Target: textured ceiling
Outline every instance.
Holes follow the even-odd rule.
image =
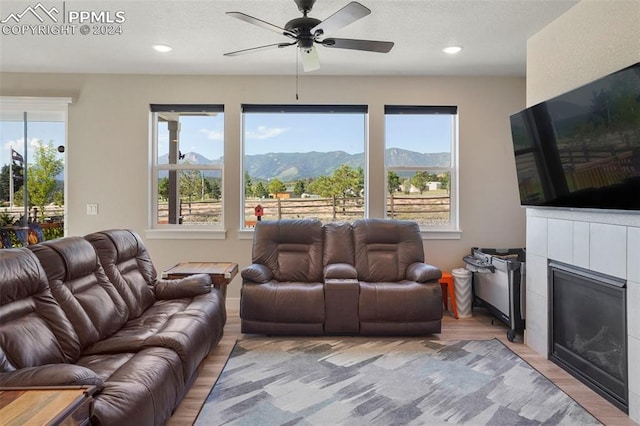
[[[233,1],[211,0],[55,1],[42,0],[44,7],[57,7],[59,21],[71,11],[109,12],[114,19],[116,11],[123,11],[126,19],[121,25],[122,34],[110,35],[80,34],[80,25],[75,26],[75,34],[53,35],[10,34],[5,31],[16,31],[16,25],[41,24],[28,12],[17,21],[11,18],[4,24],[0,36],[0,71],[11,72],[139,73],[152,74],[267,75],[290,75],[296,73],[296,49],[292,47],[263,51],[235,57],[224,57],[222,53],[290,40],[286,37],[227,16],[226,11],[239,11],[280,26],[301,15],[293,0],[253,0]],[[373,13],[328,36],[392,41],[396,44],[390,53],[384,54],[318,47],[321,67],[314,75],[503,75],[525,76],[526,40],[575,4],[579,0],[359,0]],[[349,0],[318,0],[309,16],[323,20],[347,4]],[[29,6],[36,7],[39,1],[2,1],[0,5],[0,21],[22,12]],[[456,56],[445,55],[440,49],[448,45],[462,45],[465,49]],[[151,46],[158,43],[173,46],[173,51],[163,54],[152,50]],[[53,22],[45,18],[45,27]]]

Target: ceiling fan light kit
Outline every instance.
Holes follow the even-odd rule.
[[[292,39],[292,42],[284,43],[277,43],[225,53],[224,56],[235,56],[275,48],[282,48],[295,45],[298,47],[302,61],[304,71],[309,72],[320,68],[316,44],[321,45],[325,47],[383,53],[389,52],[393,48],[394,42],[354,39],[324,38],[326,34],[336,31],[370,14],[371,10],[359,3],[354,1],[348,4],[323,21],[308,16],[316,0],[294,0],[303,16],[289,20],[284,28],[240,12],[227,12],[227,15],[262,28],[276,32]]]

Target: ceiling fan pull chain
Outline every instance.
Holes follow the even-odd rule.
[[[298,60],[299,56],[297,50],[296,48],[295,52],[296,58],[296,92],[295,97],[297,101],[299,98],[298,92],[299,90],[299,65]]]

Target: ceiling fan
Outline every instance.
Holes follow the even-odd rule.
[[[316,0],[294,0],[303,16],[289,21],[285,24],[284,28],[240,12],[227,12],[226,14],[243,21],[281,34],[293,40],[289,42],[277,43],[246,49],[225,53],[224,56],[234,56],[274,48],[282,48],[295,45],[299,48],[304,71],[307,72],[319,69],[319,61],[315,43],[330,48],[348,49],[375,52],[386,53],[394,46],[394,42],[355,39],[335,38],[325,38],[325,35],[340,29],[370,14],[371,10],[359,3],[354,1],[348,4],[323,21],[308,16]]]

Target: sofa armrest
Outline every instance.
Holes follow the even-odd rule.
[[[62,386],[93,385],[100,391],[104,386],[103,381],[91,370],[82,366],[71,364],[49,364],[40,366],[24,368],[9,372],[4,373],[0,373],[0,387],[22,387],[45,386]]]
[[[205,274],[195,274],[179,279],[158,279],[155,284],[154,287],[156,298],[165,300],[192,297],[211,292],[211,279],[209,275]]]
[[[422,283],[432,281],[438,280],[442,277],[442,273],[440,269],[432,265],[426,264],[421,262],[417,262],[410,265],[409,266],[406,271],[406,277],[408,280]]]
[[[263,265],[259,264],[252,264],[245,267],[241,270],[241,277],[245,280],[257,283],[264,283],[270,281],[273,277],[273,273],[270,269]]]
[[[330,264],[325,266],[323,271],[324,275],[324,279],[357,279],[357,272],[356,268],[352,265],[347,263],[336,263],[334,264]]]

